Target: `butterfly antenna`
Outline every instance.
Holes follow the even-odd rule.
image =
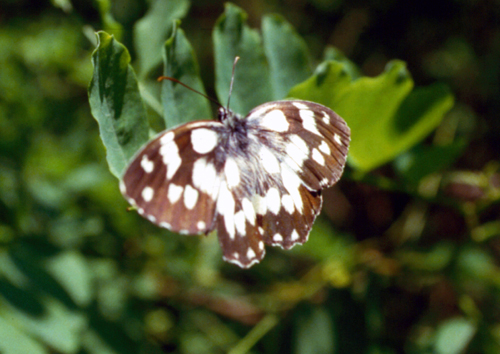
[[[177,79],[170,77],[165,76],[161,76],[156,80],[160,82],[166,80],[174,82],[179,84],[194,92],[199,94],[204,97],[218,105],[218,106],[223,107],[218,101],[205,94],[198,91],[187,85],[183,83]]]
[[[227,106],[228,111],[229,109],[229,105],[232,92],[234,80],[235,72],[235,67],[240,58],[239,56],[236,56],[233,63],[232,74],[229,91]]]

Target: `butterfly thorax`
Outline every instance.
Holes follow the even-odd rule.
[[[240,168],[241,185],[246,192],[245,195],[249,195],[261,192],[268,188],[266,182],[275,178],[271,176],[267,176],[262,167],[262,163],[259,157],[259,150],[262,144],[267,143],[272,139],[266,136],[271,133],[260,132],[249,122],[238,114],[228,109],[222,108],[219,111],[219,119],[223,125],[224,133],[219,135],[220,139],[218,148],[216,150],[215,164],[223,167],[228,159],[233,159]],[[277,134],[270,134],[275,136]]]
[[[248,146],[248,131],[245,120],[241,118],[241,116],[228,109],[221,107],[219,110],[218,120],[222,123],[224,133],[220,134],[219,150],[225,154],[239,153],[244,152]]]

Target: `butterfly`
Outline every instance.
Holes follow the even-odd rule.
[[[328,107],[312,102],[300,100],[284,100],[265,103],[256,107],[244,117],[224,107],[220,107],[217,121],[194,121],[162,132],[144,146],[131,161],[120,182],[120,190],[129,203],[137,209],[138,213],[155,224],[181,234],[207,234],[216,229],[225,260],[246,269],[261,261],[265,254],[265,245],[279,246],[285,249],[306,242],[314,221],[321,209],[322,203],[321,191],[337,182],[343,173],[350,140],[350,129],[342,118]]]

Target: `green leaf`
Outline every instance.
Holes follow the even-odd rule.
[[[462,153],[467,145],[464,140],[459,140],[448,145],[442,146],[438,145],[434,146],[424,146],[418,145],[413,149],[399,156],[395,161],[396,171],[408,181],[413,184],[417,184],[422,178],[432,173],[443,170],[450,166]]]
[[[94,72],[89,88],[89,98],[92,114],[99,124],[101,138],[107,150],[107,160],[111,171],[116,177],[120,177],[129,160],[135,153],[148,139],[148,132],[149,128],[145,110],[138,88],[136,76],[130,64],[130,56],[126,48],[105,32],[97,33],[98,45],[92,56],[92,60],[94,67]]]
[[[352,244],[347,240],[345,236],[341,236],[334,228],[331,223],[325,218],[320,216],[316,220],[311,231],[308,242],[300,247],[295,247],[291,252],[308,255],[318,260],[324,261],[330,259],[335,259],[338,263],[349,267],[353,262],[353,255]]]
[[[4,264],[2,268],[9,280],[1,283],[0,291],[7,301],[3,303],[2,310],[5,318],[12,319],[18,327],[37,338],[58,352],[67,353],[75,353],[79,348],[82,340],[81,333],[87,326],[86,316],[75,304],[70,295],[77,294],[72,290],[83,285],[74,283],[78,279],[70,280],[66,278],[62,284],[58,283],[63,272],[70,272],[76,268],[74,263],[70,269],[60,270],[54,273],[55,277],[51,274],[53,266],[62,262],[69,266],[68,258],[63,255],[59,259],[60,254],[56,248],[44,241],[32,239],[17,242],[15,246],[9,249],[9,256],[1,257]],[[88,282],[82,286],[89,291],[91,287]]]
[[[293,97],[317,102],[332,108],[346,120],[351,129],[352,137],[349,155],[349,163],[356,169],[367,172],[393,159],[419,142],[438,126],[444,115],[453,106],[453,97],[445,86],[438,84],[416,89],[412,93],[413,82],[403,62],[394,60],[388,65],[384,73],[374,78],[362,77],[353,81],[348,66],[344,63],[331,61],[321,64],[311,78],[293,88],[290,93]]]
[[[165,41],[171,35],[172,25],[174,20],[183,18],[187,14],[190,4],[189,0],[155,0],[147,14],[137,22],[134,31],[134,39],[139,63],[140,77],[144,77],[153,69],[161,63],[162,59],[162,47]]]
[[[296,344],[294,352],[302,354],[334,353],[335,347],[335,339],[332,320],[328,312],[323,307],[316,307],[300,312],[296,322],[296,327],[295,340]]]
[[[264,41],[264,48],[267,59],[269,63],[270,73],[270,77],[273,93],[272,100],[284,99],[292,87],[305,80],[312,74],[311,65],[307,46],[303,38],[298,35],[293,27],[280,15],[269,15],[264,17],[262,25],[262,33]]]
[[[208,99],[190,90],[183,86],[168,80],[163,80],[161,96],[162,100],[164,120],[167,128],[170,128],[180,124],[195,120],[208,119],[212,115]],[[180,21],[174,22],[174,29],[171,37],[166,41],[164,49],[164,76],[172,77],[200,92],[205,93],[202,81],[199,72],[199,66],[194,51],[186,37],[183,30],[179,28]]]
[[[45,263],[47,270],[68,294],[75,303],[80,307],[84,307],[90,304],[93,295],[92,288],[91,274],[88,268],[86,259],[82,255],[82,254],[75,251],[66,251],[48,259]]]
[[[436,332],[436,339],[434,345],[435,353],[440,354],[455,354],[464,353],[470,341],[476,332],[478,327],[464,318],[452,318],[441,323]]]
[[[58,351],[65,353],[73,353],[77,351],[80,346],[82,332],[87,326],[87,321],[84,313],[76,311],[70,310],[54,298],[45,296],[40,296],[40,300],[44,303],[46,313],[40,317],[31,317],[24,313],[13,311],[8,316],[15,319],[18,323],[24,327],[26,331],[41,339],[42,341]]]
[[[325,50],[324,55],[324,61],[336,61],[344,64],[344,67],[349,74],[352,78],[354,80],[362,76],[362,75],[358,67],[352,62],[338,49],[332,46],[328,46]]]
[[[39,354],[45,354],[49,352],[44,347],[22,331],[14,326],[14,321],[8,322],[1,317],[0,318],[0,352],[4,354],[18,354],[22,353]]]
[[[113,35],[119,40],[121,40],[123,36],[123,26],[119,22],[115,20],[111,11],[112,4],[110,0],[97,0],[96,2],[97,8],[101,17],[101,20],[104,27],[104,31],[109,32]]]
[[[292,88],[289,94],[290,97],[314,101],[325,105],[331,107],[335,106],[339,100],[339,97],[348,89],[352,79],[343,63],[332,61],[327,61],[318,66],[313,76]]]
[[[409,269],[430,272],[437,272],[441,271],[451,263],[455,249],[454,245],[447,242],[439,242],[425,250],[402,250],[397,252],[397,258],[400,263]]]
[[[215,69],[216,80],[215,85],[219,100],[224,103],[228,99],[233,63],[236,56],[240,57],[235,72],[234,87],[231,99],[231,110],[244,115],[258,105],[273,99],[272,90],[269,78],[270,74],[260,36],[257,31],[249,28],[246,24],[247,15],[237,6],[227,3],[225,8],[225,12],[217,21],[213,33]]]

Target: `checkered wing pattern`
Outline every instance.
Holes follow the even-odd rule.
[[[257,107],[245,117],[241,117],[226,109],[221,109],[218,121],[193,122],[161,133],[144,147],[131,162],[121,181],[121,191],[130,203],[135,206],[140,214],[156,224],[174,231],[187,234],[208,233],[216,228],[225,260],[246,269],[264,258],[266,244],[288,249],[307,240],[312,225],[321,208],[322,201],[321,190],[336,183],[342,174],[350,140],[350,131],[344,120],[329,108],[312,102],[295,100],[270,102]]]

